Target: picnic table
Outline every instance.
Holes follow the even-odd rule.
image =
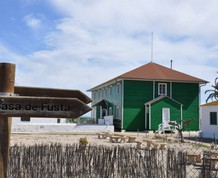
[[[102,132],[104,133],[98,133],[98,138],[101,139],[105,139],[111,136],[110,133],[106,132]]]
[[[156,149],[158,149],[165,150],[167,147],[167,143],[163,142],[159,142],[155,140],[147,139],[142,141],[146,142],[148,148],[152,148],[152,147]]]
[[[187,162],[190,164],[194,164],[199,163],[197,164],[202,163],[202,154],[192,153],[188,153],[187,156]]]
[[[110,141],[113,143],[124,143],[125,141],[125,137],[121,136],[110,136]]]
[[[217,171],[218,167],[218,152],[216,151],[205,151],[203,154],[203,162],[204,166],[207,166],[211,168],[209,169],[216,169]]]
[[[128,142],[130,143],[134,143],[136,141],[136,137],[130,136],[128,136]]]

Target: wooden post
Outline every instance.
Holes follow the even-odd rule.
[[[11,122],[12,118],[10,117],[5,117],[1,116],[0,119],[0,178],[7,178],[7,167],[9,154],[10,138],[11,126]],[[14,93],[14,89],[15,73],[15,64],[5,63],[0,63],[0,95],[10,95]]]

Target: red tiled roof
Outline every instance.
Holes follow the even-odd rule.
[[[208,83],[207,81],[194,77],[178,71],[171,69],[155,63],[151,62],[149,63],[144,65],[128,72],[121,75],[116,78],[134,79],[153,80],[176,81],[185,82],[204,83]]]
[[[202,106],[217,106],[218,105],[218,101],[215,101],[201,105]]]
[[[135,80],[154,81],[164,81],[181,82],[197,83],[201,84],[208,83],[208,81],[203,80],[186,74],[169,68],[163,66],[152,62],[151,62],[125,73],[110,80],[92,88],[87,91],[91,91],[109,82],[111,82],[117,79],[128,79]]]

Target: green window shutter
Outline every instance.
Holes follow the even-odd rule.
[[[210,125],[217,125],[217,112],[210,112]]]

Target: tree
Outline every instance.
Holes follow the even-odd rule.
[[[206,90],[205,93],[205,94],[209,92],[211,93],[209,95],[206,100],[207,103],[210,98],[213,102],[213,98],[216,100],[218,100],[218,77],[216,77],[215,80],[214,84],[216,85],[212,85],[213,89]]]
[[[175,122],[170,121],[169,124],[170,125],[176,126],[176,128],[177,128],[180,139],[180,142],[184,142],[183,132],[185,127],[185,126],[189,126],[190,124],[193,120],[194,119],[184,120],[181,119],[180,122],[180,124],[174,121]]]

